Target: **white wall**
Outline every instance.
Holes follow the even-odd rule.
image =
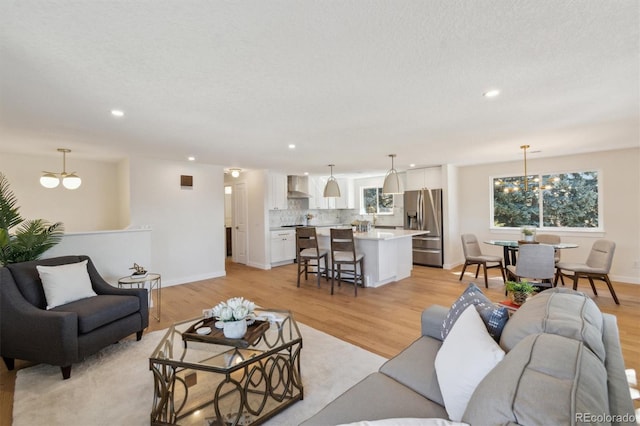
[[[222,167],[179,161],[173,162],[142,158],[111,163],[67,158],[68,171],[77,171],[83,180],[82,186],[73,192],[60,187],[50,190],[40,187],[39,180],[42,170],[60,171],[62,158],[10,154],[2,153],[0,157],[0,170],[6,175],[17,198],[21,214],[26,218],[38,218],[64,222],[67,234],[60,245],[52,249],[46,256],[66,254],[89,254],[99,269],[107,274],[109,279],[127,274],[134,261],[161,275],[165,286],[225,275],[224,192]],[[193,189],[180,189],[180,178],[182,174],[194,176]],[[148,230],[141,234],[129,234],[125,232],[92,232],[122,230],[126,228]],[[137,235],[135,244],[131,242],[132,235]]]
[[[562,251],[562,260],[572,262],[585,262],[594,240],[603,238],[615,241],[617,245],[610,276],[614,280],[623,282],[640,283],[640,268],[636,262],[640,262],[640,160],[640,148],[569,156],[538,159],[528,159],[528,172],[535,173],[558,172],[580,170],[599,170],[603,193],[603,215],[604,233],[555,232],[561,235],[563,241],[577,243],[581,247]],[[522,161],[463,167],[459,168],[459,233],[449,235],[450,243],[460,245],[460,233],[475,233],[480,241],[490,239],[518,239],[518,233],[498,230],[491,231],[489,227],[490,223],[491,176],[508,174],[516,175],[522,173]],[[488,254],[502,255],[502,248],[482,244],[482,250]],[[461,250],[458,254],[457,265],[463,262]]]
[[[68,233],[64,235],[61,242],[46,252],[42,257],[47,258],[68,255],[86,255],[90,257],[102,277],[113,285],[117,284],[118,278],[129,275],[134,271],[128,269],[133,266],[134,262],[149,269],[151,264],[151,230],[119,230],[115,231],[100,231],[81,233]],[[156,272],[154,269],[149,272]]]
[[[131,158],[130,181],[131,228],[151,228],[151,269],[162,274],[164,285],[171,285],[221,276],[225,275],[224,195],[223,176],[223,167],[189,162],[169,161],[141,158]],[[189,189],[180,188],[180,175],[193,175],[193,187]]]
[[[456,166],[448,165],[442,166],[443,208],[443,234],[444,238],[443,245],[444,262],[443,269],[450,269],[456,265],[458,261],[462,256],[462,249],[459,240],[459,221],[456,219],[460,216],[459,195],[459,170]],[[457,238],[452,238],[449,236],[456,236]]]
[[[46,189],[38,183],[43,170],[57,173],[62,171],[62,155],[54,156],[37,156],[7,153],[0,153],[0,171],[6,175],[11,189],[16,196],[22,217],[26,219],[45,219],[51,222],[63,222],[67,232],[117,229],[127,225],[120,222],[121,215],[117,212],[121,203],[118,192],[118,167],[117,163],[85,160],[74,158],[73,152],[67,155],[67,172],[75,171],[82,179],[82,185],[77,190],[67,190],[61,184],[55,189]]]
[[[117,163],[117,195],[118,199],[117,204],[118,209],[117,210],[119,227],[125,227],[129,225],[131,220],[130,213],[131,206],[130,199],[130,188],[129,184],[130,180],[129,163],[129,159],[127,158]]]

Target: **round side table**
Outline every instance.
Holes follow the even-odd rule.
[[[148,299],[149,307],[151,308],[153,304],[152,294],[154,288],[156,291],[156,315],[151,315],[158,321],[160,321],[161,311],[161,291],[162,287],[161,280],[161,275],[157,273],[149,273],[143,277],[126,276],[118,279],[118,287],[123,288],[124,286],[142,288],[146,288],[147,282],[149,286]]]

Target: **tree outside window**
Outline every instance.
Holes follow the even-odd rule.
[[[507,177],[493,178],[493,213],[492,221],[493,227],[519,227],[527,225],[542,228],[594,229],[600,227],[599,212],[600,204],[600,194],[598,190],[598,172],[593,171],[539,175],[531,175],[527,177],[525,190],[525,177]]]
[[[382,188],[370,187],[364,187],[362,190],[362,203],[361,214],[393,214],[393,194],[382,194]]]

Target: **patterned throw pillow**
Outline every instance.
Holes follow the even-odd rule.
[[[508,319],[508,312],[506,308],[495,306],[482,292],[474,283],[470,283],[468,287],[456,301],[452,305],[444,321],[441,335],[444,340],[459,317],[468,305],[474,305],[486,326],[489,333],[493,339],[499,342],[502,331]]]

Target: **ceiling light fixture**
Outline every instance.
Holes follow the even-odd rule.
[[[124,116],[124,112],[122,110],[118,110],[114,109],[115,110],[111,110],[111,114],[116,117],[122,117]]]
[[[195,157],[194,156],[191,156],[187,157],[188,161],[195,161]]]
[[[331,172],[330,176],[325,186],[323,197],[340,197],[341,195],[339,187],[337,181],[333,176],[332,172],[333,164],[329,164]]]
[[[398,174],[394,167],[394,157],[396,157],[396,154],[390,154],[389,157],[391,157],[391,168],[385,176],[384,182],[382,190],[383,194],[398,194],[402,193],[400,187],[400,183]]]
[[[289,144],[288,147],[290,149],[295,149],[296,147],[296,145],[294,144]]]
[[[493,90],[488,90],[487,92],[483,93],[483,96],[487,98],[492,98],[496,97],[500,94],[500,90],[496,89],[491,89]]]
[[[66,189],[73,190],[81,186],[81,178],[74,173],[76,172],[66,173],[66,154],[71,152],[71,149],[59,148],[56,150],[63,153],[63,170],[60,174],[44,171],[40,179],[40,184],[44,187],[49,189],[56,188],[59,184],[61,179],[63,185]]]
[[[233,178],[238,178],[240,175],[241,169],[233,168],[234,169],[230,169],[230,173]]]

